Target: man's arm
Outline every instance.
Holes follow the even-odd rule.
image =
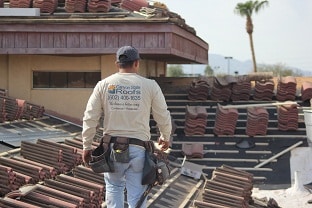
[[[158,142],[158,143],[161,147],[161,150],[164,151],[168,149],[169,147],[169,143],[172,130],[172,127],[171,116],[166,103],[165,98],[158,84],[155,81],[155,87],[153,88],[155,91],[155,95],[152,102],[152,111],[153,117],[156,122],[160,132],[160,136]]]
[[[92,145],[93,139],[96,133],[96,129],[98,124],[99,124],[99,119],[102,113],[102,109],[101,96],[100,87],[99,82],[94,89],[88,101],[85,112],[84,111],[83,122],[82,138],[83,142],[83,161],[87,166],[91,158]]]

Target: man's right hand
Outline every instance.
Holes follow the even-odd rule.
[[[84,166],[89,167],[90,167],[89,164],[89,163],[91,159],[91,154],[92,150],[83,150],[83,154],[82,157],[84,165]]]

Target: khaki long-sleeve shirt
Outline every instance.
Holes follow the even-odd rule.
[[[150,128],[149,123],[151,114],[156,122],[163,140],[169,141],[172,128],[171,119],[164,96],[159,86],[156,81],[145,78],[135,73],[116,73],[97,83],[88,101],[83,119],[83,129],[82,133],[83,143],[83,149],[87,150],[91,149],[92,142],[95,135],[97,126],[99,123],[100,116],[104,115],[103,126],[103,133],[115,136],[123,136],[133,138],[137,138],[146,141],[150,139]]]

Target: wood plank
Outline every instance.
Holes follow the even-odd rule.
[[[105,44],[107,48],[118,48],[119,39],[117,34],[115,33],[106,33],[106,38],[105,42],[106,40]]]
[[[14,36],[15,42],[14,47],[19,48],[27,48],[28,46],[27,35],[28,37],[27,33],[15,33],[15,38]]]
[[[159,46],[159,35],[156,33],[157,34],[153,33],[145,33],[145,47],[150,48],[158,48]]]
[[[65,48],[67,47],[66,42],[66,35],[68,34],[64,33],[55,33],[53,34],[54,42],[54,48]]]
[[[102,34],[100,33],[93,33],[92,40],[92,45],[95,47],[93,48],[98,47],[101,45],[102,45],[101,40],[101,38]]]
[[[144,48],[145,46],[145,35],[141,33],[132,33],[132,45],[136,48]]]
[[[28,47],[29,48],[40,48],[41,46],[41,33],[37,33],[33,32],[34,33],[28,33],[27,37]]]
[[[3,48],[14,48],[14,34],[16,33],[12,32],[8,32],[10,33],[3,33],[2,40]]]
[[[54,46],[54,37],[52,33],[41,33],[40,39],[41,47],[42,48],[53,48]]]
[[[132,37],[131,33],[119,33],[118,38],[118,42],[119,46],[126,45],[131,45],[132,41]]]
[[[91,33],[81,33],[79,34],[80,38],[79,36],[80,44],[79,42],[80,48],[92,48],[93,46],[93,34]]]
[[[80,48],[80,38],[79,33],[66,33],[66,47],[69,48]]]

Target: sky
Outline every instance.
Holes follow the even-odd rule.
[[[293,67],[312,72],[312,0],[269,0],[269,5],[252,16],[254,27],[253,36],[256,59],[257,64],[282,64],[288,67]],[[185,20],[187,24],[195,29],[197,36],[209,44],[209,54],[216,54],[224,56],[230,56],[237,60],[244,61],[251,60],[251,52],[248,35],[245,28],[246,23],[246,19],[234,13],[235,6],[239,3],[243,3],[248,0],[195,0],[191,1],[187,0],[160,0],[167,6],[169,10],[180,15]]]

